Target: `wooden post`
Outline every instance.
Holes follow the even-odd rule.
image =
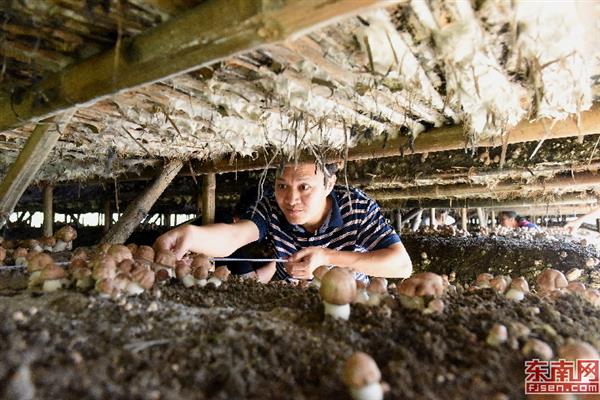
[[[487,222],[483,208],[479,207],[477,209],[477,214],[479,221],[479,226],[482,227],[487,227]]]
[[[112,214],[111,203],[110,199],[106,199],[104,203],[104,223],[103,232],[108,232],[112,224]]]
[[[169,213],[165,213],[164,215],[165,223],[165,227],[170,228],[171,226],[171,214]]]
[[[493,210],[490,210],[491,226],[493,228],[497,227],[496,226],[496,217],[495,210],[491,209]]]
[[[114,226],[108,232],[103,238],[101,242],[114,244],[119,243],[124,243],[139,224],[146,216],[151,208],[166,188],[177,175],[183,165],[183,160],[172,160],[165,166],[157,179],[141,193],[139,197],[129,204],[125,211]]]
[[[600,232],[600,219],[596,219],[596,221],[597,231]]]
[[[203,176],[202,201],[202,225],[210,224],[214,223],[216,204],[215,200],[216,186],[216,176],[214,173],[210,173]]]
[[[464,206],[461,210],[461,226],[462,230],[466,232],[468,229],[468,223],[467,225],[468,219],[468,209],[465,207]]]
[[[402,216],[400,208],[396,208],[395,211],[395,224],[396,230],[399,234],[401,232],[402,228]]]
[[[73,114],[72,112],[68,112],[59,117],[45,120],[38,124],[28,138],[23,148],[15,161],[11,166],[0,184],[0,229],[5,225],[23,193],[27,188],[53,148],[59,139],[61,133],[70,120]]]
[[[435,228],[437,225],[435,208],[431,208],[430,211],[430,227]]]
[[[53,236],[53,223],[54,219],[53,206],[53,188],[50,184],[46,184],[43,189],[43,230],[43,236],[48,237]]]

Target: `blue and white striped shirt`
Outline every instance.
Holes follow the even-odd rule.
[[[278,258],[286,258],[304,248],[314,246],[323,247],[341,251],[348,251],[365,252],[385,248],[400,241],[399,236],[385,220],[377,203],[360,190],[353,188],[348,189],[343,186],[335,186],[330,195],[332,199],[332,206],[329,214],[321,227],[314,233],[306,231],[302,226],[290,224],[285,217],[277,204],[274,195],[264,197],[246,212],[244,218],[253,221],[259,229],[260,233],[259,242],[270,236],[270,238]],[[278,264],[274,279],[286,279],[290,278],[283,265]],[[360,279],[365,276],[361,274],[356,279]]]

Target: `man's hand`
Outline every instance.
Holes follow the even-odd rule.
[[[320,266],[330,264],[329,259],[329,255],[332,250],[326,248],[316,247],[308,247],[297,252],[288,258],[288,262],[286,264],[286,270],[293,278],[300,279],[313,279],[313,271]]]
[[[179,261],[192,247],[194,233],[193,232],[193,226],[189,225],[184,225],[166,232],[155,241],[154,246],[155,251],[164,250],[171,250]]]

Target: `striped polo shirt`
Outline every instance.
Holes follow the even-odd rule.
[[[360,190],[343,186],[335,186],[330,195],[332,202],[332,207],[322,226],[314,233],[306,231],[302,226],[289,224],[279,207],[273,194],[264,197],[248,210],[244,217],[254,222],[260,231],[259,241],[270,238],[278,258],[286,258],[304,248],[314,246],[323,247],[341,251],[365,252],[385,248],[400,241],[399,236],[385,220],[377,203]],[[287,279],[291,278],[282,263],[278,263],[274,279]],[[357,279],[365,279],[364,274],[357,274]]]

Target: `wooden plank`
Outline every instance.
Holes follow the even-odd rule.
[[[50,116],[70,108],[92,104],[112,94],[144,84],[157,81],[179,73],[189,71],[265,44],[279,42],[293,35],[305,34],[311,29],[341,16],[349,15],[371,7],[395,4],[397,0],[310,0],[255,1],[239,0],[206,0],[191,10],[123,42],[120,46],[71,66],[51,75],[18,97],[5,92],[0,95],[0,132],[21,126],[30,121]]]
[[[4,226],[10,215],[13,211],[21,196],[29,185],[57,142],[63,130],[70,120],[73,114],[72,112],[68,112],[60,116],[45,120],[38,124],[28,138],[23,148],[0,184],[0,228]]]
[[[202,202],[202,225],[210,224],[214,223],[216,206],[216,176],[214,173],[203,175]]]
[[[163,169],[160,175],[156,179],[136,200],[129,204],[122,216],[103,237],[102,242],[114,244],[117,243],[124,243],[135,229],[146,216],[153,205],[166,188],[177,175],[183,165],[183,161],[179,160],[171,160]]]
[[[54,220],[53,203],[53,186],[49,184],[46,184],[43,189],[43,236],[48,237],[53,235],[53,224]]]
[[[409,144],[409,138],[392,133],[386,137],[377,137],[367,143],[360,143],[348,150],[348,161],[397,156],[404,154],[417,154],[462,149],[466,148],[468,144],[462,125],[455,125],[431,129],[418,135],[411,148]],[[556,122],[552,127],[552,121],[548,120],[532,122],[523,121],[510,131],[509,135],[508,144],[536,141],[546,137],[546,140],[584,135],[596,134],[600,133],[600,103],[596,103],[590,110],[581,113],[581,120],[578,128],[574,118]],[[279,165],[277,161],[268,166],[265,160],[269,160],[272,158],[260,156],[255,158],[247,157],[234,158],[232,162],[229,158],[218,161],[211,161],[195,166],[194,170],[198,173],[216,172],[220,173],[262,169]],[[498,146],[502,143],[487,140],[478,142],[477,146]],[[339,154],[331,154],[327,159],[333,162],[343,160],[343,155],[341,151]],[[545,129],[549,129],[548,136]]]

